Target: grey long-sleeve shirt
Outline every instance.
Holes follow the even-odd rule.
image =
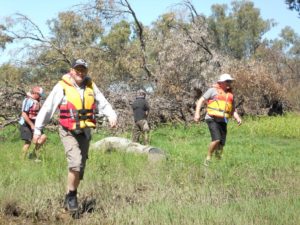
[[[66,100],[65,98],[66,98],[63,91],[63,88],[58,82],[54,87],[49,95],[45,101],[42,107],[37,116],[35,123],[35,127],[34,134],[37,135],[41,135],[41,131],[50,120],[53,116],[58,107],[62,102]],[[107,116],[109,120],[117,119],[117,115],[115,111],[113,109],[111,105],[106,99],[95,84],[93,82],[93,88],[95,97],[96,105],[97,108],[100,115],[101,114]],[[81,98],[82,100],[83,98],[84,88],[77,86],[74,82],[74,86],[80,94]]]

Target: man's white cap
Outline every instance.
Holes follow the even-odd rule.
[[[230,74],[224,74],[220,75],[218,82],[224,82],[229,80],[232,81],[236,79],[232,78]]]

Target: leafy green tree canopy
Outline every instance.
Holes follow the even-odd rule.
[[[275,24],[270,20],[263,20],[260,15],[260,10],[257,8],[255,8],[253,2],[249,1],[232,1],[230,10],[226,4],[221,5],[217,4],[212,6],[212,16],[209,17],[209,26],[212,32],[215,39],[216,47],[221,50],[226,54],[228,54],[238,59],[246,58],[254,54],[260,43],[261,43],[262,37]]]
[[[289,9],[294,10],[296,10],[299,14],[300,16],[300,0],[287,0],[285,1],[287,5],[288,4]]]
[[[129,44],[131,32],[130,25],[127,21],[122,20],[122,21],[112,26],[112,27],[108,35],[104,36],[101,41],[101,46],[108,48],[110,51],[117,52],[121,51],[123,49]]]

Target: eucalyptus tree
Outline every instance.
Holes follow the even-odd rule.
[[[23,81],[26,80],[26,76],[28,73],[29,72],[21,68],[19,68],[13,65],[8,63],[4,63],[0,68],[0,86],[6,86],[6,85],[10,86],[14,86],[15,84],[19,84]]]
[[[90,72],[92,73],[98,69],[94,69],[94,63],[98,63],[99,56],[101,51],[98,46],[104,31],[101,21],[97,18],[92,18],[74,11],[67,11],[59,13],[58,17],[48,21],[50,32],[50,40],[51,46],[56,46],[55,48],[46,46],[39,45],[37,57],[39,62],[44,65],[48,65],[47,69],[53,72],[59,76],[63,73],[67,71],[71,63],[74,58],[85,58],[90,64]]]
[[[139,39],[140,54],[142,62],[142,67],[148,79],[150,79],[153,75],[151,70],[149,66],[147,55],[147,44],[145,38],[145,28],[139,19],[134,9],[128,0],[93,0],[88,3],[84,8],[88,11],[92,12],[92,14],[95,14],[106,20],[111,21],[129,16],[134,20],[132,28],[136,35],[138,41]]]
[[[6,27],[5,26],[0,24],[0,49],[4,50],[6,47],[6,45],[13,42],[13,38],[6,34],[5,29],[6,31]]]
[[[127,81],[135,78],[136,75],[140,69],[142,62],[139,58],[140,53],[139,49],[136,44],[137,41],[132,31],[130,23],[122,19],[120,22],[113,24],[108,33],[102,36],[100,44],[100,48],[104,50],[103,58],[110,69],[109,73],[111,74],[111,81],[118,80]]]
[[[279,35],[283,44],[284,49],[286,53],[287,53],[289,57],[298,59],[299,61],[300,59],[300,37],[291,27],[287,26],[286,27],[282,29],[280,34]]]
[[[268,42],[266,41],[259,47],[255,55],[256,60],[264,63],[265,67],[268,69],[269,73],[276,82],[276,83],[281,85],[281,89],[283,90],[286,97],[293,106],[300,108],[299,97],[300,99],[300,92],[298,91],[300,87],[300,37],[292,28],[287,26],[288,27],[283,28],[277,38]]]
[[[285,0],[285,3],[288,5],[289,9],[297,11],[299,14],[300,16],[300,0]]]
[[[282,29],[278,39],[274,40],[272,47],[275,48],[279,49],[281,53],[281,61],[279,65],[281,66],[280,68],[282,72],[280,77],[282,82],[286,83],[288,87],[295,87],[295,85],[299,84],[300,80],[300,36],[290,27],[288,26]]]
[[[212,79],[212,70],[218,71],[220,66],[218,58],[219,54],[213,48],[205,17],[199,14],[192,5],[190,1],[184,1],[182,4],[178,5],[178,11],[169,12],[162,15],[153,24],[148,40],[149,55],[151,55],[151,60],[155,62],[154,73],[156,74],[158,91],[164,95],[175,96],[177,100],[182,100],[184,95],[187,96],[190,94],[190,83],[194,78],[207,79]]]
[[[253,2],[249,1],[234,1],[230,3],[232,4],[230,10],[227,4],[222,4],[224,5],[216,4],[212,6],[212,14],[209,18],[209,27],[213,35],[216,46],[226,54],[230,55],[238,59],[247,58],[254,54],[256,50],[262,42],[262,38],[265,33],[270,30],[271,27],[275,25],[272,20],[263,20],[260,14],[260,10],[257,8],[255,8]]]
[[[45,35],[45,34],[38,25],[27,16],[22,14],[16,14],[5,21],[5,35],[15,42],[22,41],[23,44],[21,48],[23,55],[19,64],[24,67],[25,64],[32,69],[32,73],[36,73],[36,77],[41,78],[49,77],[51,75],[57,75],[61,72],[67,70],[73,58],[80,56],[84,57],[88,55],[91,46],[95,45],[102,31],[100,21],[91,20],[88,18],[70,11],[60,13],[58,17],[49,21],[48,24],[50,31],[50,35]]]

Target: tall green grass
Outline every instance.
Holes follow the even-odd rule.
[[[77,221],[70,217],[60,218],[66,183],[67,166],[62,145],[57,134],[48,132],[49,139],[43,150],[41,163],[20,159],[22,143],[17,128],[11,127],[1,131],[0,156],[0,223],[5,219],[12,224],[30,223],[53,224],[239,224],[300,224],[300,153],[300,116],[296,114],[289,114],[282,117],[268,117],[244,118],[243,125],[239,127],[232,121],[228,127],[228,137],[222,161],[214,160],[208,169],[202,165],[207,152],[210,136],[205,123],[195,124],[187,126],[166,124],[151,132],[151,145],[164,149],[168,156],[168,161],[156,162],[148,161],[147,156],[143,155],[115,152],[107,154],[96,151],[90,151],[85,177],[79,188],[79,201],[92,198],[96,199],[96,207],[93,213],[83,215]],[[93,136],[94,142],[110,134],[102,132]],[[7,209],[12,205],[20,211],[15,216]],[[124,134],[125,138],[130,134]]]

